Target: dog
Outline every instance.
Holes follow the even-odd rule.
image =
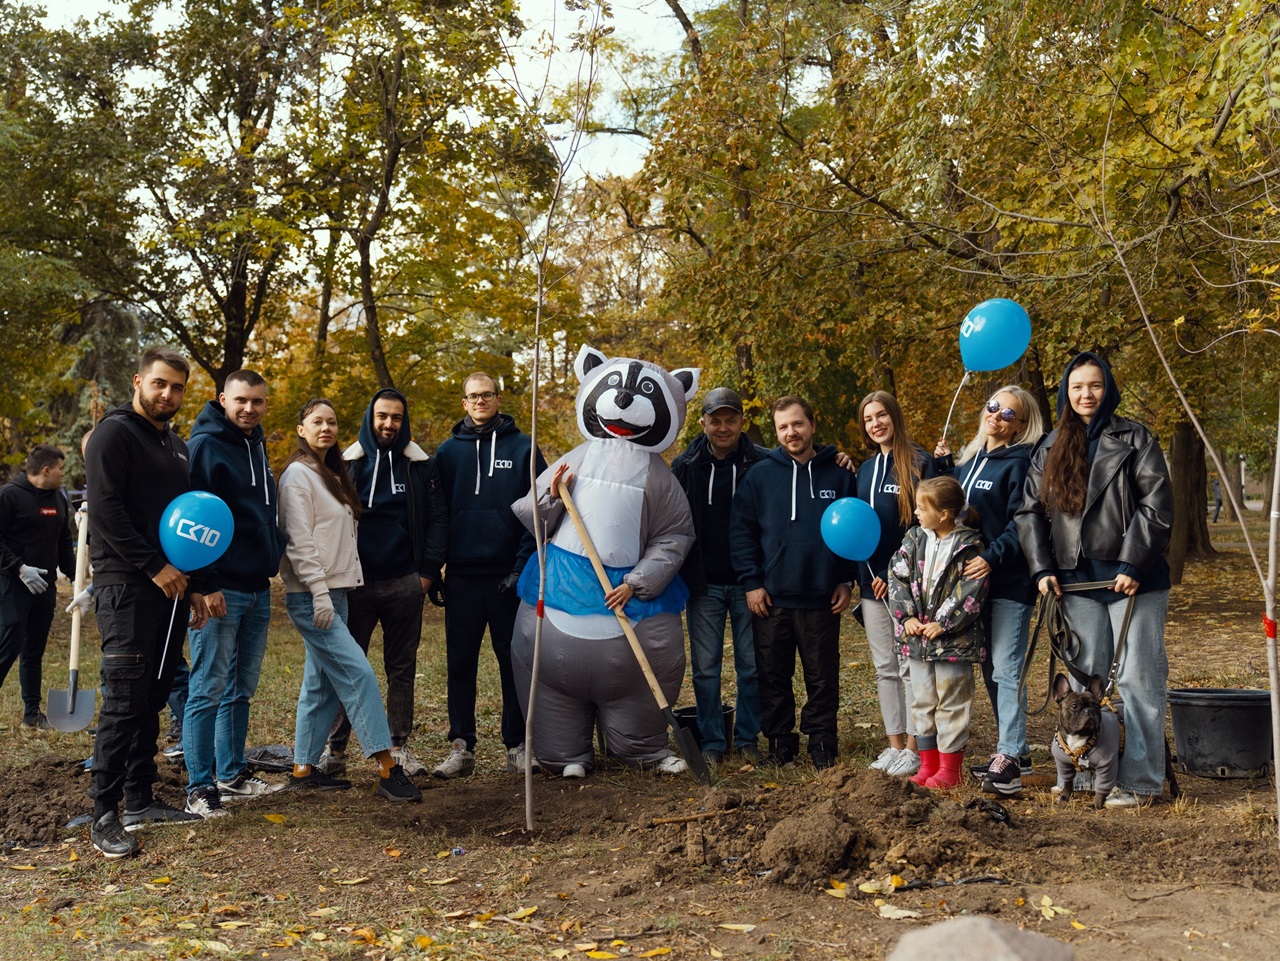
[[[1054,678],[1053,697],[1058,706],[1058,732],[1052,744],[1052,753],[1056,763],[1061,792],[1057,803],[1066,803],[1072,798],[1075,775],[1078,770],[1094,771],[1094,808],[1102,808],[1117,780],[1123,744],[1123,717],[1116,708],[1103,704],[1104,680],[1098,675],[1091,675],[1086,690],[1080,692],[1072,691],[1068,676],[1059,672]]]

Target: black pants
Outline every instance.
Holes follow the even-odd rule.
[[[33,720],[39,715],[42,695],[42,662],[55,609],[56,591],[51,581],[50,586],[39,595],[32,594],[17,576],[0,575],[0,686],[4,681],[15,660],[19,660],[19,679],[24,708],[24,719]]]
[[[476,739],[476,707],[479,658],[486,625],[499,667],[502,692],[501,736],[505,745],[510,749],[523,743],[525,725],[511,668],[511,642],[520,600],[514,591],[500,593],[497,589],[504,578],[500,576],[474,576],[450,574],[447,578],[446,633],[447,689],[450,741],[462,738],[473,751]]]
[[[424,594],[419,576],[415,573],[403,577],[369,582],[359,588],[349,590],[347,627],[362,650],[368,653],[375,625],[381,623],[384,667],[387,681],[386,708],[393,746],[400,747],[407,743],[413,724],[416,659],[421,637]],[[345,753],[351,731],[351,724],[344,710],[340,708],[328,738],[331,751],[337,754]]]
[[[126,810],[140,810],[152,802],[152,786],[157,774],[155,759],[159,729],[159,714],[166,704],[181,655],[189,617],[189,604],[184,598],[175,605],[156,586],[149,584],[105,585],[95,592],[95,605],[102,646],[103,701],[95,741],[90,794],[94,801],[95,817],[117,809],[123,797]],[[161,662],[167,635],[168,649]]]
[[[808,738],[809,751],[820,745],[834,753],[838,750],[837,713],[839,702],[839,616],[826,609],[802,609],[773,607],[767,617],[753,616],[753,631],[762,710],[762,732],[771,742],[780,741],[794,752],[799,747],[795,732],[796,706],[792,683],[797,652],[801,662],[807,699],[800,714],[800,729]]]

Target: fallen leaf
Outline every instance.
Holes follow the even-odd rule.
[[[340,880],[336,881],[337,884],[347,886],[363,884],[369,881],[368,876],[362,876],[357,878],[346,880]]]
[[[390,857],[397,858],[401,856],[401,851],[390,847],[385,848],[385,853]]]
[[[356,943],[362,943],[371,944],[377,942],[377,933],[372,928],[362,927],[350,932],[352,936],[356,939]]]
[[[197,928],[197,924],[190,922],[180,922],[175,925],[176,929],[187,930],[193,930]]]
[[[444,850],[446,851],[441,851],[436,854],[437,859],[442,859],[447,858],[451,856],[451,850]]]
[[[69,861],[72,862],[78,861],[79,859],[78,855],[75,850],[71,850],[69,856]]]
[[[224,929],[234,929],[251,926],[251,922],[243,921],[226,921],[222,922],[218,922],[217,927]]]
[[[890,904],[885,904],[879,907],[880,917],[891,920],[906,919],[915,919],[923,917],[920,912],[908,909],[900,908]]]
[[[595,950],[599,947],[596,942],[585,942],[583,943],[576,943],[574,946],[575,949],[582,952],[587,952]]]
[[[308,916],[313,917],[328,917],[338,913],[338,909],[333,907],[323,907],[308,913]]]
[[[468,912],[460,910],[445,913],[443,917],[447,919],[457,919],[466,916]]]
[[[537,912],[538,908],[537,906],[532,906],[534,907],[523,908],[507,916],[512,920],[522,920],[533,915]]]
[[[311,933],[311,939],[315,941],[324,941],[328,939],[328,935],[323,932],[317,932],[319,931]]]
[[[152,879],[151,883],[161,885],[166,885],[171,883],[171,878],[166,876],[164,877],[156,878]]]
[[[558,949],[551,952],[551,956],[558,959],[564,959],[570,957],[570,952],[565,949]]]
[[[238,905],[223,905],[214,909],[213,913],[216,915],[235,915],[243,913]]]
[[[446,877],[448,878],[429,880],[426,883],[430,885],[435,885],[437,886],[455,883],[459,879],[456,877]]]
[[[843,888],[831,888],[826,890],[823,892],[830,896],[841,899],[846,898],[847,891]]]
[[[286,815],[275,813],[263,814],[265,819],[272,823],[279,824],[285,823],[287,819]]]
[[[36,869],[34,865],[10,865],[11,869],[21,871],[32,871]]]
[[[193,939],[186,942],[197,948],[223,954],[231,954],[231,948],[223,942],[214,940],[197,940]]]
[[[608,951],[597,950],[587,952],[586,956],[593,959],[597,959],[597,961],[608,961],[608,959],[616,959],[620,957],[619,955]]]
[[[716,959],[720,959],[724,958],[724,953],[715,947],[711,947],[710,950],[711,957]]]
[[[428,936],[420,935],[414,939],[414,946],[419,949],[426,949],[435,943],[434,939]]]
[[[626,946],[626,942],[621,939],[616,939],[610,942],[610,946],[615,947],[622,947]]]
[[[1078,921],[1073,919],[1070,923],[1073,928],[1077,930],[1086,930],[1088,926]]]
[[[648,958],[657,957],[671,953],[671,948],[663,946],[661,947],[657,947],[645,952],[640,953],[635,957]]]
[[[756,925],[750,924],[725,923],[717,926],[723,929],[745,933],[749,933],[755,930]]]
[[[847,883],[836,879],[833,877],[829,879],[830,887],[837,890],[843,890],[847,888]]]

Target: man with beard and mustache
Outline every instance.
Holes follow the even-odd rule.
[[[126,831],[117,811],[123,799],[127,818],[136,823],[195,819],[153,797],[159,716],[171,689],[187,625],[199,630],[207,619],[203,585],[168,562],[160,543],[161,518],[171,500],[190,489],[187,446],[167,425],[182,406],[190,368],[180,353],[165,348],[152,348],[144,352],[133,380],[133,400],[107,413],[86,444],[91,557],[94,570],[94,598],[102,648],[103,701],[95,740],[90,795],[95,803],[90,834],[94,847],[110,859],[136,855],[140,849],[135,837]]]

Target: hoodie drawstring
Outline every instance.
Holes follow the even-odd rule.
[[[265,453],[265,446],[261,446],[260,453],[262,462],[264,483],[263,487],[264,497],[264,503],[269,506],[270,504],[270,484],[266,483],[269,475]],[[252,459],[252,449],[253,445],[249,439],[245,437],[247,459],[250,471],[251,487],[256,487],[256,476]]]
[[[870,504],[874,509],[876,494],[881,480],[883,479],[880,474],[882,459],[885,465],[885,476],[887,476],[887,456],[882,452],[877,454],[873,466],[873,472],[870,493]]]
[[[251,487],[256,487],[256,476],[254,472],[254,466],[252,460],[252,445],[247,437],[245,440],[247,458],[249,466],[251,479]]]
[[[711,471],[708,485],[707,498],[707,505],[712,506],[712,496],[716,467],[716,463],[712,460],[711,467]],[[736,463],[731,465],[731,498],[736,496],[737,468]]]
[[[496,446],[497,432],[496,430],[492,432],[490,462],[488,475],[492,478],[495,467],[496,457]]]
[[[368,509],[373,507],[374,494],[381,456],[381,450],[376,450],[375,466],[370,486],[370,495],[367,505]]]
[[[965,494],[966,504],[970,502],[972,489],[988,460],[986,454],[980,454],[975,457],[970,469],[963,482],[962,487]]]
[[[790,519],[793,523],[796,519],[796,514],[797,498],[796,494],[798,471],[798,465],[793,459],[792,463],[793,469],[793,478],[791,494],[791,514]]]

